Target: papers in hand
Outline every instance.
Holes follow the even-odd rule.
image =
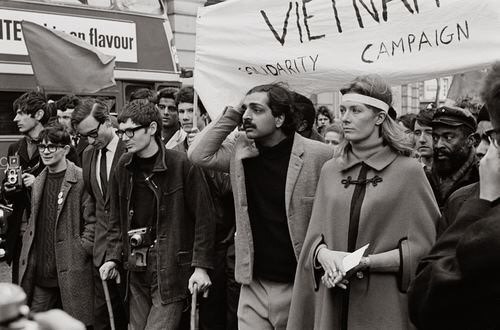
[[[369,244],[366,244],[366,245],[353,252],[345,257],[344,256],[343,263],[344,271],[347,272],[357,266],[361,260],[363,256],[366,249],[368,248]]]

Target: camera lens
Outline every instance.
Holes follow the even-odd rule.
[[[140,246],[142,243],[142,236],[139,234],[135,234],[131,236],[129,241],[131,246],[134,247]]]

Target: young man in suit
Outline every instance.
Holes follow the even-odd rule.
[[[307,230],[320,171],[324,163],[332,157],[333,150],[325,144],[305,138],[296,132],[296,112],[292,93],[284,86],[277,84],[255,86],[245,96],[239,108],[227,107],[222,116],[204,129],[195,139],[188,151],[189,158],[196,165],[230,173],[236,211],[236,231],[235,238],[236,260],[235,278],[242,284],[238,309],[238,325],[240,330],[261,329],[286,329],[297,262]],[[234,137],[226,138],[241,122],[246,134],[238,134]]]
[[[85,99],[77,105],[72,113],[71,121],[74,128],[81,137],[88,140],[89,145],[83,153],[82,160],[83,176],[86,188],[94,201],[96,220],[94,244],[93,248],[94,280],[95,299],[94,304],[94,314],[95,320],[94,329],[110,329],[110,325],[103,287],[99,274],[99,268],[104,262],[106,253],[107,237],[107,230],[109,221],[110,207],[108,183],[122,154],[126,151],[125,145],[115,134],[116,129],[112,126],[108,109],[105,104],[94,99]],[[121,292],[123,291],[119,285],[113,281],[109,281],[108,286],[113,308],[116,329],[127,329],[127,320]]]

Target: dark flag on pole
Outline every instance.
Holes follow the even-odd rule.
[[[103,54],[94,47],[78,38],[62,32],[48,29],[40,25],[27,21],[22,21],[22,31],[35,76],[39,86],[47,91],[71,92],[76,94],[81,93],[94,93],[108,87],[114,86],[115,82],[113,72],[115,64],[115,57]]]

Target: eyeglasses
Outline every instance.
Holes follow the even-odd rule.
[[[78,133],[79,137],[85,138],[89,138],[89,137],[94,139],[98,137],[100,127],[102,124],[103,123],[99,123],[97,127],[93,130],[85,134],[79,134]]]
[[[140,129],[145,128],[147,129],[149,126],[149,124],[145,125],[143,125],[131,128],[128,128],[124,130],[121,130],[119,129],[115,131],[116,135],[121,139],[123,138],[123,135],[125,135],[129,138],[130,138],[134,137],[136,131]]]
[[[56,144],[47,144],[47,145],[39,143],[37,146],[39,153],[44,153],[46,149],[47,150],[51,153],[56,152],[59,147],[63,149],[64,145]]]
[[[492,129],[485,132],[485,133],[488,137],[492,144],[493,143],[498,149],[498,140],[499,136],[498,135],[500,132],[500,128],[495,128],[497,129]]]

